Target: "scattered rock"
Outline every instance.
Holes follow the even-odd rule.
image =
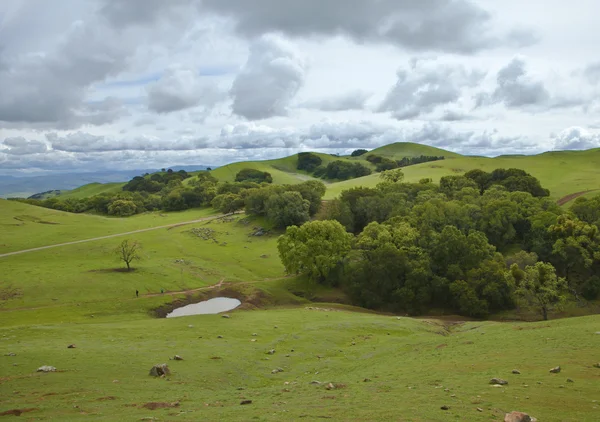
[[[598,368],[600,368],[600,363],[595,363],[593,366],[593,367]]]
[[[150,371],[149,374],[150,376],[159,377],[163,376],[167,376],[171,374],[170,370],[167,365],[163,363],[164,364],[158,364],[153,366]]]
[[[12,353],[8,353],[3,356],[8,356],[12,357],[16,356],[16,354],[11,352]]]
[[[561,369],[561,367],[559,366],[556,367],[549,370],[550,373],[560,373]]]
[[[254,339],[249,340],[252,342],[256,342],[258,340]]]
[[[336,387],[333,383],[329,383],[326,387],[327,390],[332,390],[336,388]]]
[[[75,344],[71,344],[67,346],[67,348],[72,349],[76,348]]]
[[[252,404],[252,400],[242,400],[240,403],[240,405],[247,405]]]
[[[222,335],[218,335],[217,338],[221,339],[224,337]]]
[[[285,371],[281,368],[277,368],[272,370],[272,374],[275,374],[280,373]]]
[[[268,256],[270,255],[264,254],[260,256],[261,258],[266,259],[270,257]]]
[[[483,410],[484,409],[480,408],[475,409],[479,412],[483,412]]]
[[[320,385],[321,383],[321,382],[313,380],[313,381],[310,382],[311,385]]]
[[[267,350],[266,354],[273,355],[277,352],[276,351],[275,349],[272,349],[268,351]]]
[[[225,314],[221,316],[223,317],[221,318],[225,318],[228,319],[231,317],[229,315]]]
[[[273,327],[276,329],[279,327],[276,325]]]
[[[371,382],[371,379],[367,378],[366,378],[362,381],[365,382]]]
[[[37,372],[56,372],[56,368],[52,366],[49,366],[45,365],[40,367],[37,369]]]
[[[446,411],[450,409],[449,406],[445,405],[444,405],[440,407],[441,410],[445,410]]]
[[[507,385],[508,383],[508,381],[498,378],[492,378],[489,383],[493,385]]]
[[[188,328],[192,328],[195,326],[191,325],[188,325]]]
[[[266,235],[268,232],[268,231],[261,227],[260,227],[253,229],[255,230],[252,234],[252,236],[254,236],[258,237]]]
[[[238,387],[237,389],[238,391],[242,391],[246,389],[243,387]]]
[[[531,417],[527,414],[522,412],[514,411],[505,415],[504,422],[534,422],[535,420],[536,419]]]
[[[179,355],[175,355],[173,358],[173,360],[180,361],[185,360]]]
[[[521,372],[515,369],[513,371],[512,369],[512,374],[517,374],[517,375],[521,374]]]
[[[259,335],[257,333],[254,333],[251,335],[255,337]]]
[[[568,378],[567,377],[567,382],[570,383],[574,383],[574,381],[572,379]]]

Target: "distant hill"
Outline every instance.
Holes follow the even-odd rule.
[[[74,189],[90,183],[106,183],[125,182],[136,176],[148,173],[154,173],[160,169],[132,169],[134,170],[115,171],[85,172],[52,174],[37,176],[0,176],[0,198],[17,197],[21,197],[25,198],[38,193],[57,190],[66,191]],[[202,165],[200,166],[178,166],[168,167],[176,171],[183,169],[187,171],[192,171],[205,170],[207,166]]]
[[[330,154],[316,153],[322,160],[322,166],[336,160],[359,162],[374,170],[376,166],[366,160],[369,155],[377,155],[396,160],[406,157],[431,156],[442,156],[446,159],[403,167],[406,182],[416,182],[424,178],[430,178],[435,182],[448,175],[459,175],[473,169],[479,169],[490,172],[497,168],[517,168],[525,170],[540,180],[543,186],[550,190],[552,198],[568,204],[569,200],[590,191],[600,190],[600,149],[593,149],[585,151],[553,151],[531,156],[525,155],[508,155],[492,158],[477,156],[466,156],[425,145],[405,142],[387,145],[370,151],[360,157],[340,156]],[[308,173],[296,169],[298,157],[294,155],[271,160],[240,162],[232,163],[212,170],[211,174],[221,181],[234,181],[237,173],[244,168],[250,168],[268,172],[272,175],[274,184],[295,184],[310,180],[318,180]],[[117,183],[89,182],[83,186],[79,183],[77,188],[71,184],[71,190],[60,192],[59,196],[81,198],[107,192],[119,191],[127,179],[153,171],[136,170],[129,173],[127,177],[121,176]],[[375,172],[368,176],[338,182],[326,181],[327,189],[325,199],[335,198],[344,190],[359,186],[372,187],[380,182],[379,174]],[[193,171],[194,167],[183,167],[188,171]],[[187,183],[192,179],[186,179],[183,184]],[[207,167],[195,167],[202,170]],[[180,168],[172,167],[174,171]],[[52,189],[57,189],[54,183]]]

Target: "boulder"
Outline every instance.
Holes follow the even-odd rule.
[[[595,368],[599,368],[600,370],[600,363],[596,363],[593,365]]]
[[[327,390],[332,390],[336,388],[336,387],[333,383],[329,383],[326,387]]]
[[[240,404],[241,405],[247,405],[252,404],[252,400],[242,400]]]
[[[556,367],[549,370],[550,373],[560,373],[561,369],[561,367],[559,366]]]
[[[37,372],[56,372],[56,368],[52,366],[45,365],[40,367],[37,370]]]
[[[228,319],[231,317],[229,315],[225,314],[221,316],[223,317],[221,318],[225,318]]]
[[[170,370],[167,365],[163,363],[164,364],[158,364],[153,366],[150,371],[148,375],[156,377],[166,376],[170,375]]]
[[[67,346],[67,348],[72,349],[76,348],[75,344],[71,344]]]
[[[273,355],[277,352],[276,351],[275,349],[272,349],[268,351],[267,350],[266,354]]]
[[[444,405],[440,407],[441,410],[445,410],[446,411],[450,409],[449,406],[445,405]]]
[[[567,377],[567,382],[570,383],[574,383],[574,381],[572,379],[568,378]]]
[[[489,383],[493,385],[507,385],[508,383],[508,381],[498,378],[492,378]]]
[[[505,415],[504,422],[531,422],[535,420],[525,413],[516,411],[512,411],[514,412],[508,413]]]
[[[521,374],[521,372],[515,369],[513,371],[512,369],[512,374]]]
[[[175,355],[173,358],[173,360],[180,361],[185,360],[179,355]]]

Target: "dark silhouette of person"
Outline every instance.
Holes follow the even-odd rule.
[[[139,292],[140,291],[136,290],[136,297],[139,297]]]

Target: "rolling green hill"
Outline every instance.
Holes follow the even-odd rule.
[[[319,153],[324,165],[336,160],[345,160],[358,161],[374,170],[374,165],[365,160],[367,156],[373,154],[395,159],[425,155],[446,157],[445,160],[424,163],[403,168],[406,182],[416,182],[424,178],[430,178],[437,183],[441,177],[449,175],[459,175],[473,169],[480,169],[488,172],[498,168],[516,168],[523,169],[539,179],[544,187],[549,189],[552,197],[558,200],[567,196],[590,190],[600,189],[600,148],[586,151],[555,151],[532,156],[519,155],[503,156],[494,158],[470,156],[465,156],[425,145],[412,143],[395,143],[375,149],[360,157],[344,156],[340,157]],[[234,181],[237,173],[244,168],[250,168],[271,173],[275,184],[296,184],[308,180],[316,180],[310,174],[296,169],[297,155],[287,157],[271,160],[233,163],[213,170],[211,174],[221,181]],[[375,173],[365,177],[338,182],[327,182],[327,191],[325,199],[335,198],[344,190],[358,186],[372,187],[379,183],[379,175]],[[73,190],[61,192],[60,198],[81,198],[104,193],[118,192],[125,183],[98,184],[94,183]]]
[[[61,191],[60,195],[58,195],[61,199],[74,198],[79,199],[89,197],[106,193],[115,193],[120,191],[125,184],[125,182],[121,183],[94,183],[88,184],[72,190],[66,191]]]

